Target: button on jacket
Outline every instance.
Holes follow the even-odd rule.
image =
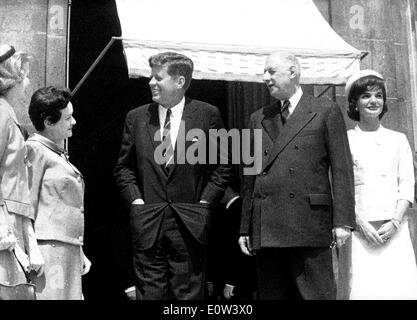
[[[38,240],[56,240],[71,244],[79,245],[83,245],[84,221],[84,209],[83,205],[84,195],[84,184],[81,173],[67,160],[65,152],[52,141],[36,133],[27,140],[27,164],[29,171],[29,178],[31,194],[31,199],[34,210],[35,218],[35,233]]]
[[[26,167],[24,162],[25,154],[24,138],[19,128],[19,125],[14,111],[5,99],[0,96],[0,126],[1,130],[0,137],[0,157],[1,161],[0,170],[0,205],[6,205],[9,212],[28,217],[33,218],[33,213],[31,209]]]

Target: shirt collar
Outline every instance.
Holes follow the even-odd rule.
[[[385,129],[382,124],[380,124],[377,130],[373,131],[365,131],[360,128],[358,124],[356,124],[356,126],[354,128],[355,131],[361,133],[365,133],[365,134],[369,133],[370,134],[382,131],[386,130]]]
[[[68,155],[67,151],[56,144],[56,143],[42,135],[35,132],[28,140],[29,141],[36,141],[41,143],[53,151],[66,158],[68,157]]]
[[[185,97],[183,97],[181,101],[176,105],[171,108],[170,108],[172,113],[170,117],[174,117],[181,116],[183,112],[185,104]],[[158,107],[160,115],[161,115],[163,119],[166,117],[167,108],[165,108],[160,105]]]
[[[292,113],[295,108],[298,104],[301,99],[302,95],[303,95],[303,91],[302,91],[301,87],[298,87],[295,93],[288,99],[291,105],[289,108],[290,113]],[[284,101],[281,101],[281,105],[283,105]]]
[[[39,134],[35,132],[28,139],[28,141],[36,141],[42,144],[57,154],[66,161],[75,173],[77,175],[83,180],[83,176],[79,170],[73,165],[71,163],[69,160],[68,152],[63,148],[62,148],[56,144],[56,143],[40,134]]]

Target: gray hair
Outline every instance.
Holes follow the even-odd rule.
[[[285,62],[286,60],[290,66],[290,68],[294,68],[293,70],[296,76],[297,84],[299,84],[301,73],[301,67],[299,61],[296,56],[292,54],[288,54],[283,56]]]
[[[284,65],[288,66],[289,70],[293,71],[295,74],[296,83],[299,84],[300,80],[301,72],[301,67],[298,59],[294,54],[285,52],[275,52],[270,55],[274,56],[280,60]]]

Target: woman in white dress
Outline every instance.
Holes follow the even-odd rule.
[[[352,270],[350,299],[417,299],[417,269],[415,256],[409,232],[407,218],[407,210],[413,202],[414,194],[414,174],[411,150],[405,134],[384,128],[379,121],[387,111],[385,81],[379,73],[371,70],[361,70],[350,78],[346,85],[346,93],[349,103],[348,116],[358,122],[355,128],[347,131],[353,160],[355,183],[355,204],[357,228],[352,235]]]

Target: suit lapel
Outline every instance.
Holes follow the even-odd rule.
[[[150,139],[154,150],[160,143],[160,141],[155,141],[155,135],[158,130],[160,130],[160,126],[158,108],[158,104],[154,103],[153,103],[149,105],[148,110],[148,121],[146,121],[147,129],[149,136]]]
[[[147,114],[148,118],[146,122],[147,130],[151,143],[153,153],[154,152],[156,148],[161,142],[155,139],[155,135],[160,129],[159,114],[158,109],[158,105],[157,103],[153,103],[149,105]],[[164,167],[165,166],[161,165],[156,164],[160,169],[162,174],[166,176],[167,176],[167,172]],[[160,139],[160,136],[158,136],[158,139]]]
[[[282,126],[278,137],[275,141],[272,151],[265,165],[264,169],[270,165],[279,154],[300,132],[311,120],[315,117],[316,113],[312,111],[312,109],[310,105],[304,96],[303,96],[293,113],[288,120],[284,126]]]
[[[264,117],[261,122],[264,129],[272,141],[276,141],[275,140],[279,133],[279,129],[280,115],[279,111],[280,109],[280,101],[278,101],[268,106],[264,109],[263,115]]]
[[[181,123],[177,137],[175,148],[174,153],[175,151],[174,157],[175,161],[174,162],[173,167],[170,171],[168,178],[170,178],[173,174],[176,169],[178,160],[184,158],[185,162],[186,161],[184,152],[185,153],[190,142],[186,140],[186,135],[191,129],[195,128],[199,128],[202,124],[196,123],[195,112],[197,108],[196,104],[190,99],[186,97],[185,102],[184,108],[181,120]],[[180,147],[179,144],[183,144]]]

